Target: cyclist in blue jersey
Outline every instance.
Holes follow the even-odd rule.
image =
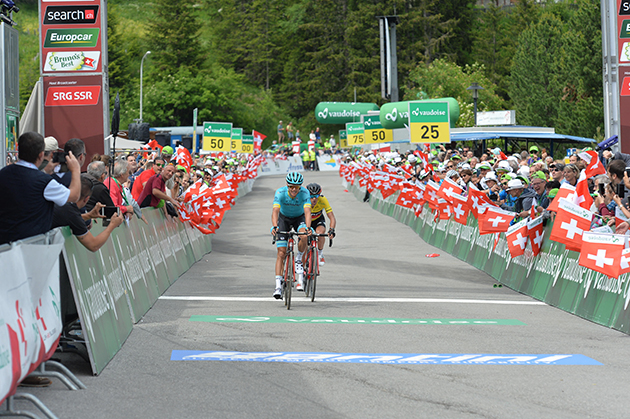
[[[290,231],[292,227],[296,232],[311,232],[311,204],[309,191],[302,185],[304,181],[303,176],[297,172],[290,172],[286,177],[287,186],[278,189],[275,193],[272,214],[272,226],[271,233],[275,236],[277,248],[277,258],[275,266],[275,290],[272,296],[277,299],[281,299],[283,266],[287,245],[288,236],[278,232],[283,231]],[[297,279],[297,291],[303,291],[303,273],[302,258],[307,246],[307,236],[299,236],[299,240],[295,259]]]

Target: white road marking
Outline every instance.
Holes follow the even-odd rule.
[[[322,302],[378,302],[401,303],[447,303],[470,304],[488,304],[511,305],[547,305],[546,303],[538,301],[506,300],[482,300],[460,299],[443,299],[421,298],[333,298],[322,297],[315,300]],[[196,296],[160,296],[159,300],[196,301],[219,301],[242,302],[273,302],[277,304],[279,301],[269,297],[230,297]]]

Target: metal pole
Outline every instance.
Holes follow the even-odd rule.
[[[139,119],[139,123],[141,124],[143,120],[142,110],[143,108],[143,64],[144,60],[151,51],[147,51],[142,58],[141,62],[140,75],[140,98]]]
[[[477,97],[476,97],[473,98],[474,102],[474,126],[477,126]],[[475,97],[476,96],[476,90],[474,93]]]
[[[393,24],[390,29],[388,25],[388,30],[390,30],[390,71],[389,78],[391,82],[390,87],[390,102],[398,102],[399,100],[398,82],[397,71],[397,50],[396,27],[396,21],[394,20]]]

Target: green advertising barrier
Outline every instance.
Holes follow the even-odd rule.
[[[167,289],[174,282],[196,262],[212,250],[211,235],[204,235],[196,229],[178,219],[167,219],[161,209],[145,208],[143,212],[148,224],[134,218],[114,230],[105,244],[96,252],[90,252],[73,236],[68,228],[62,229],[65,239],[63,254],[80,320],[93,373],[99,375],[122,346],[133,329],[133,325],[139,321]],[[253,180],[240,183],[238,193],[243,195],[251,191]],[[102,225],[94,223],[91,232],[95,236],[103,231]]]
[[[486,272],[496,280],[517,291],[593,322],[630,334],[630,274],[625,274],[615,279],[578,265],[579,253],[565,249],[564,245],[550,240],[551,222],[546,225],[543,244],[539,255],[534,256],[529,242],[523,255],[514,258],[510,255],[505,233],[501,233],[495,243],[496,234],[480,235],[476,219],[470,214],[466,226],[451,220],[434,221],[434,215],[426,204],[418,218],[412,211],[395,205],[397,193],[383,200],[377,189],[370,196],[370,206],[383,214],[388,215],[409,226],[426,242]],[[366,188],[359,187],[359,175],[354,184],[347,187],[357,199],[363,200]]]

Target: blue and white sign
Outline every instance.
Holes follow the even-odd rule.
[[[287,352],[247,352],[174,350],[171,357],[172,361],[239,361],[262,362],[288,362],[292,363],[311,362],[382,364],[417,364],[468,365],[604,365],[599,362],[583,355],[575,354],[376,354],[354,353],[309,353]]]

